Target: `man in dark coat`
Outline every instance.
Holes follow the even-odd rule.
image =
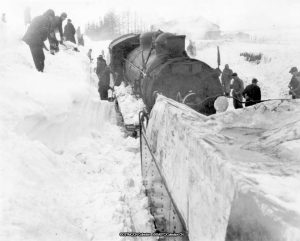
[[[108,100],[108,90],[111,89],[110,84],[110,75],[111,71],[109,66],[106,66],[103,72],[101,73],[100,78],[98,84],[98,90],[100,97],[101,100]]]
[[[102,55],[99,55],[97,59],[97,64],[96,73],[99,79],[100,79],[101,76],[105,69],[107,65],[106,61],[105,60]]]
[[[243,103],[242,105],[243,98],[242,94],[244,90],[244,84],[242,80],[238,77],[237,73],[233,73],[232,75],[233,79],[233,82],[231,86],[232,91],[233,103],[235,109],[242,108],[243,108]]]
[[[246,100],[245,107],[254,105],[258,103],[260,103],[261,99],[261,91],[259,86],[257,86],[257,84],[258,80],[254,78],[253,80],[252,78],[252,84],[248,85],[243,92],[243,95]]]
[[[230,96],[230,87],[233,71],[230,69],[228,64],[226,64],[221,76],[221,80],[224,93],[226,96]]]
[[[288,86],[290,89],[289,94],[292,95],[292,99],[295,99],[300,98],[300,71],[299,73],[297,67],[292,67],[289,73],[292,74],[292,78]]]
[[[59,50],[58,44],[59,42],[56,37],[56,32],[58,31],[60,35],[60,42],[62,45],[63,41],[63,34],[62,25],[63,21],[67,18],[67,14],[65,13],[63,13],[59,16],[55,16],[51,24],[51,26],[50,33],[48,37],[50,46],[50,50],[53,55],[55,53],[53,52],[58,52]]]
[[[68,21],[65,27],[64,28],[64,32],[65,40],[68,41],[72,42],[76,44],[75,37],[75,35],[76,31],[72,23],[71,19],[68,19]]]
[[[110,81],[110,75],[111,71],[109,67],[107,65],[105,60],[102,55],[98,55],[100,56],[97,59],[97,64],[96,73],[98,77],[99,80],[98,85],[98,90],[101,100],[107,100],[108,98],[108,93]]]
[[[29,45],[36,69],[41,72],[43,72],[44,68],[44,64],[45,56],[42,48],[46,48],[44,42],[47,38],[50,32],[50,30],[51,20],[52,22],[55,15],[55,14],[53,10],[49,9],[42,15],[34,18],[31,23],[26,32],[23,38],[23,41]]]

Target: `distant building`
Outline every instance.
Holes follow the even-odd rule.
[[[249,40],[250,39],[250,35],[246,33],[242,32],[238,32],[236,35],[236,39],[237,38],[241,40]]]
[[[221,31],[219,26],[214,24],[212,24],[209,29],[208,32],[207,30],[204,36],[204,39],[208,39],[213,40],[222,38],[221,37]]]
[[[234,40],[232,39],[242,40],[246,41],[251,39],[251,36],[249,34],[242,32],[238,32],[236,33],[224,33],[226,34],[222,35],[222,38],[227,39],[229,39]]]
[[[154,25],[153,24],[151,29],[161,29],[164,31],[166,31],[174,33],[180,33],[185,32],[187,36],[191,37],[194,39],[220,39],[221,37],[221,32],[220,28],[217,24],[213,23],[206,19],[202,17],[196,17],[198,18],[182,19],[176,19],[165,21],[161,21]]]

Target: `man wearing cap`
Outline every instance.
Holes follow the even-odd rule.
[[[260,102],[261,100],[261,91],[259,86],[257,86],[257,84],[258,80],[255,78],[253,79],[252,80],[252,84],[248,85],[245,89],[242,94],[243,96],[246,100],[245,106],[247,107],[248,106],[254,105]]]
[[[55,53],[53,52],[58,52],[59,50],[58,44],[60,42],[62,45],[63,41],[63,36],[62,25],[63,21],[67,18],[67,14],[63,12],[60,16],[55,16],[52,22],[51,21],[51,26],[50,33],[48,37],[50,46],[50,51],[53,55]],[[59,32],[60,36],[60,41],[58,43],[58,41],[56,37],[56,32]]]
[[[288,86],[290,89],[289,94],[292,95],[292,99],[300,98],[300,73],[298,71],[297,67],[292,67],[289,72],[290,73],[292,74],[292,78]]]
[[[25,34],[22,40],[29,45],[30,50],[34,61],[35,66],[38,71],[43,72],[44,68],[44,64],[45,56],[42,48],[46,48],[44,42],[47,38],[50,32],[50,27],[55,15],[54,11],[52,9],[48,9],[43,15],[35,17],[32,21]]]
[[[232,85],[230,86],[232,90],[233,104],[235,109],[242,108],[243,108],[243,103],[242,105],[243,98],[242,94],[244,90],[244,84],[242,80],[238,77],[237,73],[233,73],[232,75],[233,81]]]

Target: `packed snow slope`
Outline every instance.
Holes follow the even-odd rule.
[[[159,96],[152,111],[147,131],[152,150],[157,159],[168,186],[188,228],[190,240],[231,241],[235,240],[244,241],[300,241],[300,141],[300,100],[265,102],[252,107],[227,112],[206,117],[175,101]]]
[[[118,233],[124,231],[152,232],[151,217],[147,209],[148,202],[143,192],[140,173],[139,144],[137,140],[125,137],[115,122],[113,104],[100,100],[97,91],[96,77],[86,55],[87,49],[80,49],[81,52],[75,52],[71,49],[62,49],[57,55],[53,56],[46,52],[45,73],[40,73],[35,70],[28,46],[20,40],[24,30],[1,26],[1,32],[6,34],[1,36],[0,59],[0,200],[0,240],[9,240],[14,241],[23,240],[124,240]],[[106,46],[99,46],[100,50]]]

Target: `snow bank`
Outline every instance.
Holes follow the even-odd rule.
[[[253,107],[228,112],[208,117],[199,114],[175,101],[159,96],[152,111],[147,133],[153,151],[158,160],[171,192],[188,228],[190,240],[254,240],[291,240],[295,241],[300,239],[300,201],[298,193],[300,192],[300,165],[298,140],[300,135],[300,101],[276,102],[262,103]]]
[[[151,232],[153,228],[151,222],[152,218],[147,208],[148,201],[144,194],[140,173],[139,144],[137,140],[123,137],[121,130],[115,125],[113,104],[100,100],[97,91],[97,77],[93,71],[86,54],[88,48],[79,48],[80,52],[76,52],[69,48],[62,47],[60,52],[54,56],[46,52],[45,73],[40,73],[35,70],[28,46],[21,41],[8,34],[13,41],[0,46],[0,191],[0,240],[125,240],[119,236],[119,232],[128,231]],[[22,35],[23,29],[19,28],[18,35]]]

